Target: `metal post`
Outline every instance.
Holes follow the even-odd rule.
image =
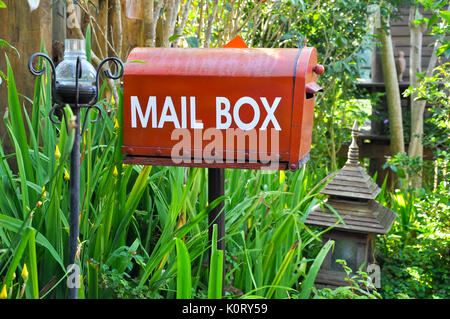
[[[225,216],[224,205],[223,201],[218,205],[210,212],[208,217],[209,231],[209,243],[212,239],[213,227],[214,224],[217,224],[218,233],[217,236],[218,236],[217,249],[224,251],[223,267],[222,288],[222,296],[226,295],[225,294],[225,226]],[[225,173],[224,168],[208,168],[208,202],[210,203],[219,197],[224,196],[225,192],[224,181],[224,175]],[[211,257],[211,250],[210,255]]]
[[[79,219],[80,187],[80,144],[81,140],[80,129],[80,108],[78,104],[79,100],[79,79],[82,73],[80,57],[78,57],[76,63],[75,90],[76,94],[75,105],[70,105],[75,119],[74,132],[74,141],[71,152],[70,163],[70,172],[71,176],[70,181],[70,213],[69,220],[70,218],[69,235],[69,265],[74,265],[76,261],[76,255],[78,247],[79,227]],[[77,299],[78,288],[77,290],[76,284],[74,287],[69,287],[69,299]]]
[[[80,194],[80,143],[81,139],[80,130],[80,107],[73,107],[72,110],[75,117],[75,121],[74,144],[71,152],[70,163],[70,214],[69,243],[69,265],[75,264],[75,259],[78,247],[79,227],[79,216]],[[75,287],[69,289],[69,299],[77,299],[78,295],[77,296],[78,289]]]

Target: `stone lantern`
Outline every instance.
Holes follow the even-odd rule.
[[[324,228],[334,227],[322,235],[324,243],[331,239],[335,241],[335,245],[325,258],[315,282],[318,287],[332,287],[344,286],[348,284],[345,280],[346,274],[342,266],[335,261],[342,258],[355,273],[363,265],[362,271],[367,271],[367,265],[374,263],[373,251],[375,234],[384,234],[388,233],[397,215],[392,211],[378,203],[375,199],[381,190],[372,180],[359,163],[359,149],[356,141],[358,133],[358,126],[356,120],[352,129],[352,141],[348,153],[348,159],[344,167],[337,171],[335,175],[319,193],[330,195],[323,204],[314,206],[307,217],[305,224],[309,225],[320,226]],[[340,216],[341,220],[336,216],[336,212]]]

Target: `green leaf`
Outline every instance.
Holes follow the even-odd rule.
[[[320,268],[327,254],[330,249],[334,244],[334,240],[329,240],[322,248],[319,252],[312,265],[308,272],[308,274],[305,279],[302,283],[299,298],[303,299],[307,299],[310,295],[313,287],[315,279]]]
[[[87,27],[85,39],[85,45],[86,55],[86,59],[91,63],[92,63],[92,59],[91,44],[91,24],[89,23]]]
[[[448,52],[450,52],[450,43],[446,43],[448,44],[441,45],[438,49],[437,52],[437,56],[439,56],[444,53],[445,53],[445,56],[448,57]]]
[[[397,173],[400,178],[405,178],[406,176],[405,172],[402,168],[398,168]]]
[[[41,122],[40,115],[41,91],[42,91],[42,76],[37,76],[35,80],[35,84],[33,97],[32,116],[32,130],[34,134],[36,139],[32,143],[30,138],[30,146],[33,146],[36,150],[39,145],[39,136],[40,120]],[[41,70],[43,66],[47,62],[43,58],[39,57],[38,62],[38,70]],[[45,51],[43,39],[41,42],[41,52]]]
[[[22,216],[25,218],[29,209],[29,205],[30,205],[28,189],[27,180],[27,174],[25,173],[24,160],[23,155],[18,142],[10,126],[11,125],[7,125],[8,129],[11,133],[11,139],[16,150],[16,157],[19,173],[21,190],[22,194]]]
[[[439,11],[439,13],[443,19],[445,19],[447,23],[450,23],[450,11]]]
[[[197,37],[192,36],[187,38],[186,39],[186,40],[188,44],[191,48],[198,48],[199,46],[199,41]]]
[[[15,233],[19,232],[22,226],[23,222],[18,219],[2,214],[0,214],[0,226]],[[36,242],[40,245],[46,248],[55,259],[60,265],[61,269],[65,271],[65,267],[61,258],[52,245],[42,234],[38,232],[36,236]]]
[[[181,37],[182,37],[182,35],[176,34],[174,35],[172,35],[171,38],[170,36],[168,40],[170,41],[168,42],[171,42]]]
[[[7,66],[8,90],[8,101],[10,113],[12,128],[12,132],[15,137],[16,138],[22,154],[23,159],[23,163],[28,180],[34,181],[34,170],[32,166],[30,157],[29,152],[26,132],[23,118],[21,106],[19,100],[18,94],[15,83],[13,71],[9,60],[6,54],[5,54]]]
[[[17,54],[20,59],[20,54],[18,50],[8,42],[2,39],[0,39],[0,46],[2,49],[5,45],[6,46],[14,50]],[[1,4],[0,7],[1,9]]]
[[[0,1],[0,8],[6,8],[6,4],[1,0]]]
[[[336,44],[340,47],[345,47],[347,43],[347,41],[344,37],[338,36],[336,40]]]
[[[28,243],[29,239],[32,234],[32,228],[28,227],[24,229],[24,231],[23,235],[17,247],[14,251],[13,256],[13,258],[10,264],[7,272],[5,278],[4,283],[5,284],[8,290],[11,286],[13,275],[15,272],[24,253],[26,247]]]
[[[88,298],[91,299],[98,299],[98,264],[95,263],[91,261],[87,261],[87,265],[88,289]]]
[[[35,229],[31,229],[30,237],[29,238],[28,245],[29,251],[28,249],[29,254],[28,258],[29,262],[28,263],[30,274],[32,290],[32,294],[34,299],[39,299],[38,273],[37,266],[36,250],[36,246],[35,241],[36,233]]]
[[[282,35],[281,40],[283,40],[292,39],[293,37],[294,36],[290,33],[286,33]]]
[[[139,60],[134,60],[130,61],[127,61],[122,64],[126,65],[130,63],[136,63],[147,64],[147,62]]]
[[[153,166],[145,166],[145,167],[141,172],[138,177],[130,193],[126,202],[125,209],[127,211],[134,211],[145,188],[145,186],[148,182],[148,177],[151,171],[152,167]]]
[[[223,269],[223,251],[217,249],[217,224],[214,224],[213,227],[212,241],[210,263],[209,275],[208,292],[208,299],[222,299],[222,291]]]
[[[177,299],[191,299],[191,285],[192,287],[191,278],[191,263],[189,253],[186,246],[184,242],[178,238],[175,238],[176,243],[177,261]]]
[[[341,61],[337,61],[334,65],[334,71],[338,73],[342,72],[343,66]]]
[[[122,220],[115,235],[114,239],[112,243],[111,247],[116,248],[120,240],[125,233],[125,230],[128,225],[135,210],[144,192],[146,186],[148,182],[148,177],[151,171],[152,166],[146,166],[140,173],[130,193],[129,194],[125,204],[125,211],[126,215]]]
[[[439,18],[439,16],[435,13],[428,21],[427,28],[430,28],[436,23]]]
[[[279,269],[278,270],[276,275],[273,281],[271,286],[268,291],[266,297],[268,299],[272,297],[280,281],[284,275],[294,256],[295,250],[297,246],[297,243],[294,243],[291,247],[288,252],[285,256]]]

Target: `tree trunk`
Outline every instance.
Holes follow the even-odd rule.
[[[171,35],[171,27],[173,23],[172,22],[174,18],[174,12],[177,12],[178,7],[175,7],[177,1],[175,0],[168,0],[167,2],[165,15],[165,19],[163,25],[163,37],[162,46],[165,47],[169,47],[170,45],[169,39]]]
[[[386,91],[386,98],[387,102],[391,142],[390,144],[392,155],[405,152],[404,145],[404,140],[402,119],[402,115],[400,95],[399,87],[395,63],[391,36],[382,28],[378,28],[377,32],[380,38],[381,44],[381,56],[383,75]]]
[[[54,63],[57,64],[63,59],[64,51],[64,44],[66,37],[66,3],[60,1],[53,4],[52,11],[52,58]]]
[[[77,29],[81,29],[80,22],[80,16],[79,11],[72,0],[67,0],[66,3],[66,34],[67,38],[79,38],[79,37],[76,31]]]
[[[419,24],[417,25],[413,23],[416,17],[416,12],[420,9],[416,6],[411,6],[409,18],[410,34],[410,77],[411,85],[414,90],[418,85],[418,78],[417,73],[421,73],[422,41],[423,33],[425,30],[425,24]],[[410,97],[411,101],[411,134],[408,152],[409,156],[414,157],[419,157],[422,162],[423,159],[423,147],[422,140],[424,119],[423,120],[426,101],[422,100],[416,101],[417,95],[413,90]],[[425,75],[427,77],[431,77],[437,61],[437,49],[440,45],[439,40],[436,40],[430,60]],[[418,188],[420,188],[422,184],[421,169],[418,175],[414,176],[411,181],[411,186]]]
[[[418,78],[417,74],[421,73],[422,55],[422,50],[423,24],[413,24],[416,17],[416,14],[419,10],[417,6],[411,5],[409,17],[410,37],[410,66],[409,70],[410,76],[410,84],[412,88],[416,88],[418,84]],[[421,161],[423,158],[423,147],[422,143],[424,103],[423,101],[416,101],[417,93],[413,91],[410,97],[411,101],[411,126],[409,150],[409,156],[414,157],[419,157]],[[421,187],[421,169],[416,176],[411,176],[411,185],[414,187]]]
[[[100,33],[104,33],[102,34],[103,35],[98,37],[99,46],[99,58],[102,59],[108,56],[108,46],[107,41],[108,43],[107,35],[108,31],[107,27],[109,22],[108,19],[108,12],[109,0],[104,0],[99,2],[99,11],[97,20],[98,22]]]
[[[118,58],[122,59],[123,33],[122,35],[123,30],[122,25],[122,12],[120,0],[113,0],[112,10],[111,14],[112,12],[111,38],[114,49],[115,48],[117,55]]]
[[[144,39],[145,46],[149,46],[148,47],[152,46],[152,33],[154,21],[153,16],[154,18],[154,1],[152,0],[144,0]]]
[[[213,23],[215,19],[217,12],[218,4],[218,0],[213,0],[213,5],[212,12],[210,15],[207,9],[208,19],[207,29],[205,33],[205,38],[204,47],[207,48],[210,46],[210,40],[212,32]],[[208,4],[207,7],[208,9]]]
[[[163,21],[160,17],[160,12],[164,6],[166,1],[167,0],[159,0],[153,14],[153,19],[151,31],[151,36],[149,41],[150,45],[150,47],[161,46],[162,46],[162,21]]]
[[[182,15],[181,20],[176,30],[176,34],[180,36],[184,35],[183,34],[183,31],[185,27],[187,20],[189,11],[191,6],[191,1],[193,0],[186,0],[186,1],[182,9]],[[178,46],[179,40],[181,38],[176,38],[173,43],[173,46],[176,47]]]
[[[204,7],[203,9],[204,4],[204,0],[201,0],[199,8],[200,11],[198,15],[198,24],[197,37],[199,45],[199,48],[201,45],[201,37],[203,26],[203,15]]]

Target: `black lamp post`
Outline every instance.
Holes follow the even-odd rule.
[[[69,236],[69,265],[75,264],[75,258],[78,246],[79,227],[80,182],[80,141],[86,127],[89,112],[94,108],[98,110],[98,115],[96,119],[91,121],[91,123],[99,121],[101,117],[101,109],[97,106],[99,89],[100,72],[105,63],[110,61],[114,63],[116,67],[116,74],[111,74],[108,70],[104,72],[105,76],[112,79],[119,79],[123,74],[124,68],[121,60],[114,57],[108,57],[101,61],[96,70],[86,59],[85,44],[84,40],[74,39],[67,39],[65,42],[65,48],[64,59],[56,68],[50,57],[42,53],[36,53],[31,56],[29,60],[28,66],[31,73],[36,76],[41,76],[45,71],[45,63],[41,70],[37,70],[33,67],[32,63],[35,58],[40,56],[46,59],[49,63],[52,69],[52,101],[57,104],[50,110],[49,115],[50,120],[55,124],[61,124],[61,122],[53,117],[56,110],[60,112],[64,118],[67,130],[68,128],[68,119],[63,107],[67,104],[70,106],[75,118],[75,123],[74,128],[75,132],[73,145],[70,158],[70,216],[69,221],[70,225]],[[77,299],[77,287],[69,288],[69,299]],[[81,127],[80,112],[81,107],[87,110]]]

